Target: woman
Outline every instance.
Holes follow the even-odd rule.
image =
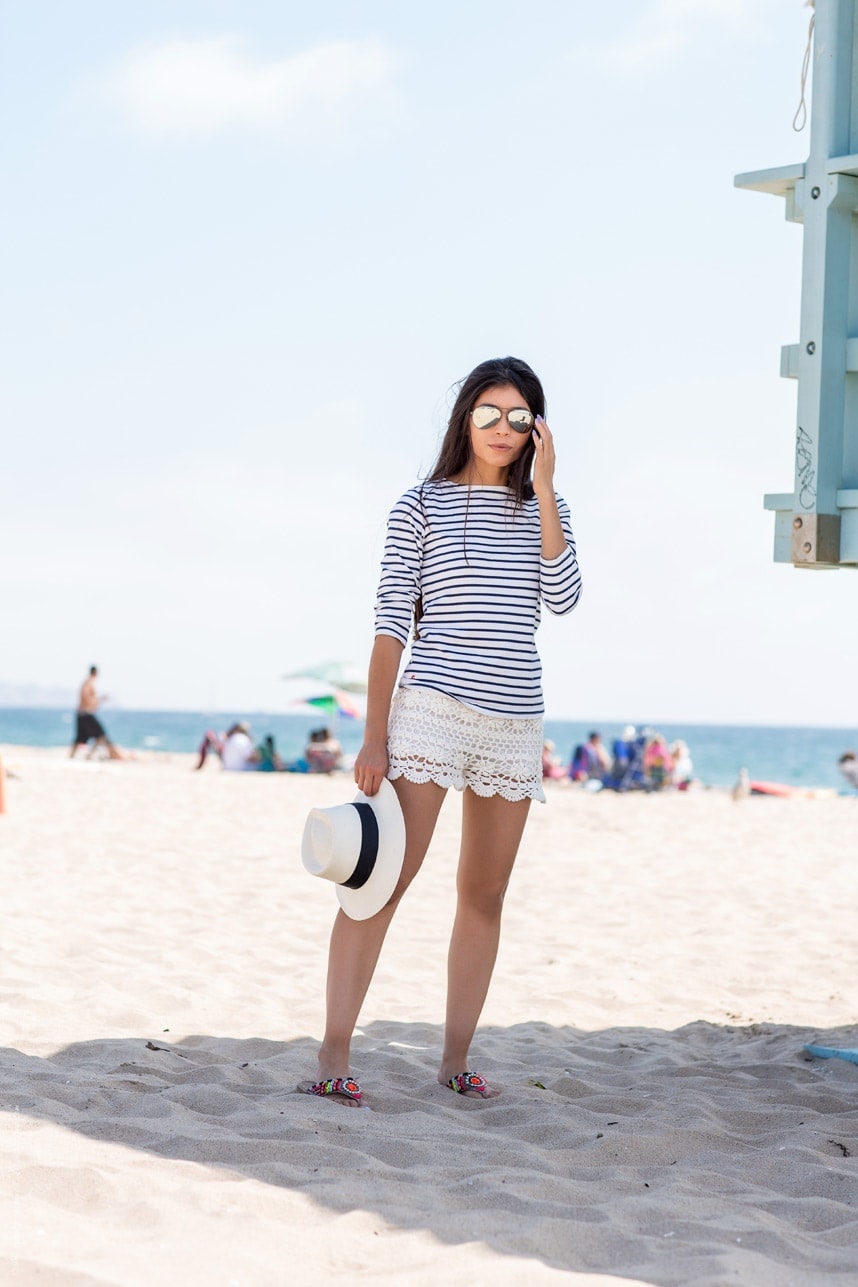
[[[309,741],[304,753],[304,757],[311,773],[323,773],[330,774],[340,767],[342,759],[342,748],[329,728],[325,727],[311,732]]]
[[[365,795],[373,796],[386,776],[394,784],[406,824],[406,849],[401,877],[389,904],[369,920],[355,921],[339,911],[332,933],[328,968],[326,1032],[319,1053],[319,1080],[306,1091],[360,1106],[361,1089],[350,1073],[350,1040],[388,928],[400,899],[423,862],[446,791],[451,786],[463,791],[462,833],[457,882],[457,908],[449,950],[445,1040],[438,1082],[468,1097],[489,1098],[501,1093],[468,1068],[468,1052],[486,996],[497,952],[503,902],[532,798],[545,801],[541,783],[542,719],[541,669],[534,642],[541,598],[554,613],[570,612],[580,596],[580,578],[566,504],[554,493],[555,444],[545,420],[545,398],[539,379],[523,360],[506,358],[483,362],[461,383],[437,462],[427,481],[404,494],[390,515],[376,610],[376,635],[370,663],[365,739],[355,762],[354,780]],[[412,651],[394,695],[402,655],[414,617]]]

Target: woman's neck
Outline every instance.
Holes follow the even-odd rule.
[[[495,467],[471,460],[464,469],[454,476],[449,477],[448,481],[458,484],[509,487],[509,466],[499,466]]]

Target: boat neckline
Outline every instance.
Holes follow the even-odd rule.
[[[508,484],[493,484],[473,483],[457,482],[446,478],[439,481],[450,486],[456,487],[467,488],[471,490],[487,490],[512,492],[513,490]]]

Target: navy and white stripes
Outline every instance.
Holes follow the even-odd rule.
[[[423,613],[400,683],[440,691],[484,714],[528,718],[542,714],[541,668],[533,637],[540,618],[540,599],[556,615],[572,611],[580,596],[581,582],[567,505],[558,495],[557,503],[568,546],[555,560],[542,559],[538,501],[534,497],[516,510],[512,493],[507,487],[456,484],[445,481],[413,487],[397,502],[390,514],[376,606],[376,634],[391,635],[406,646],[411,633],[414,603],[421,597]]]

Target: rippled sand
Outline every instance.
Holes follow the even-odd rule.
[[[8,813],[0,819],[0,900],[4,968],[0,985],[0,1281],[30,1284],[304,1284],[361,1279],[382,1283],[594,1283],[805,1285],[858,1282],[858,1065],[804,1056],[803,1041],[856,1047],[858,799],[741,801],[713,792],[647,797],[592,796],[559,786],[533,811],[507,902],[502,948],[472,1063],[505,1091],[488,1103],[460,1100],[435,1082],[457,843],[458,798],[447,800],[430,857],[391,930],[362,1018],[353,1063],[373,1112],[356,1112],[294,1093],[314,1069],[333,890],[304,873],[297,849],[307,809],[350,798],[348,780],[193,772],[189,757],[90,766],[53,754],[0,749],[9,770]]]

